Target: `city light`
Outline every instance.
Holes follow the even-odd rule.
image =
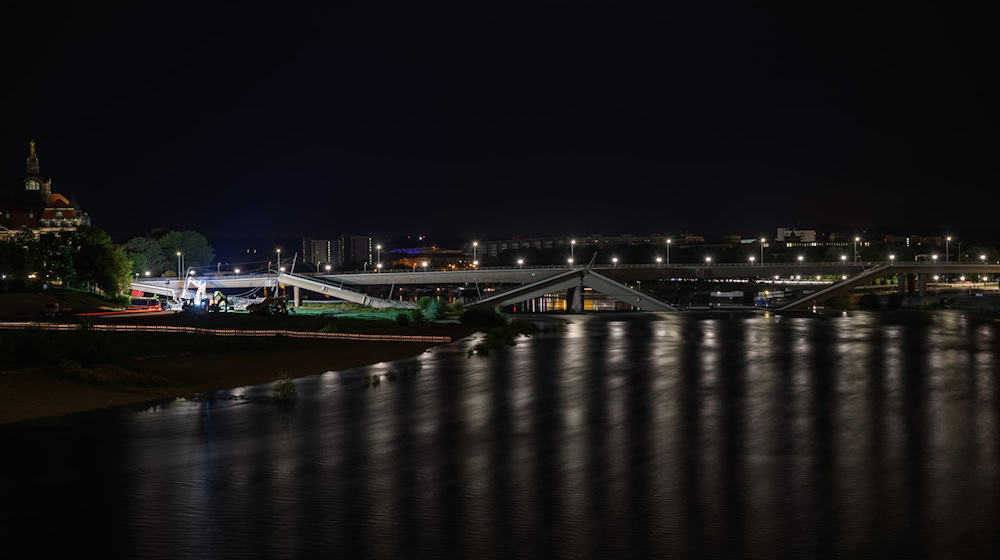
[[[710,256],[706,256],[705,258],[705,262],[708,263],[710,263],[712,261],[712,257]]]
[[[237,275],[238,274],[240,273],[240,269],[239,268],[235,268],[234,271]]]
[[[931,256],[932,260],[936,261],[938,259],[938,255],[936,254],[932,254]]]
[[[890,261],[894,261],[895,259],[895,255],[890,253],[889,258]]]
[[[328,264],[324,266],[325,270],[326,271],[331,271],[332,268],[330,264]]]
[[[841,280],[847,280],[848,276],[846,275],[842,275],[841,278]]]
[[[847,256],[843,254],[839,256],[841,261],[845,261],[847,260]]]
[[[287,269],[283,266],[278,268],[280,272],[285,272],[286,270]]]
[[[615,265],[617,265],[618,261],[618,259],[617,257],[613,257],[612,259],[612,263]]]
[[[662,257],[656,257],[655,261],[656,261],[657,265],[658,264],[662,263],[663,261]]]
[[[964,282],[966,279],[967,278],[963,275],[964,276],[960,276],[960,281]]]
[[[518,266],[523,266],[524,262],[524,260],[522,259],[517,259],[517,262]]]
[[[472,262],[473,266],[478,266],[479,262],[478,260],[475,260]]]
[[[756,258],[755,256],[750,256],[749,255],[748,260],[751,264],[755,262]]]
[[[383,268],[383,264],[381,263],[377,263],[376,267],[379,271]]]
[[[939,275],[935,275],[932,277],[934,281],[938,281],[939,279]]]
[[[147,270],[144,273],[145,276],[147,277],[151,276],[151,271]]]
[[[421,266],[426,269],[427,268],[429,264],[428,261],[422,261]]]
[[[567,259],[568,264],[570,264],[572,265],[574,261],[574,260],[572,257]]]
[[[985,262],[986,258],[986,256],[984,255],[980,255],[979,258],[981,261]]]
[[[804,261],[804,256],[800,255],[797,258],[798,262],[800,262],[800,263]]]

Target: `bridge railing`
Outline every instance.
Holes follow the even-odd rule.
[[[982,269],[995,269],[1000,263],[917,261],[887,261],[824,261],[747,263],[716,262],[706,263],[677,263],[595,264],[592,268],[599,270],[679,270],[719,268],[724,269],[754,269],[759,270],[797,268],[809,269],[822,268],[842,268],[846,267],[866,269],[887,264],[896,266],[938,268],[959,268],[971,271]],[[584,268],[584,266],[550,265],[537,265],[535,266],[508,266],[480,267],[465,269],[437,270],[401,268],[397,269],[384,269],[380,272],[368,271],[347,271],[304,273],[294,273],[303,276],[340,276],[386,274],[423,273],[427,274],[466,273],[497,271],[569,270],[573,268]],[[223,280],[275,279],[275,273],[245,274],[220,273],[201,276]],[[138,277],[136,284],[161,282],[166,283],[184,282],[184,278],[170,277]]]

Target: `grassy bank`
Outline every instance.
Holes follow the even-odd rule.
[[[408,357],[421,353],[432,344],[403,342],[362,342],[268,338],[219,337],[179,334],[110,333],[85,330],[66,332],[40,331],[0,331],[0,423],[6,422],[194,394],[207,391],[270,382],[282,374],[298,377]],[[427,334],[462,338],[475,330],[464,325],[423,323],[405,326],[386,320],[334,319],[315,317],[253,317],[245,315],[167,314],[145,317],[128,316],[129,323],[183,325],[216,328],[269,329],[387,334]]]

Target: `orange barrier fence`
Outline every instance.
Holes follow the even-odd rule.
[[[218,336],[267,337],[281,336],[293,338],[334,340],[404,342],[420,342],[447,343],[451,342],[450,337],[442,336],[375,334],[347,333],[328,333],[279,330],[259,330],[213,329],[179,326],[135,325],[119,325],[96,324],[88,326],[91,330],[109,332],[171,333],[176,334],[200,334]],[[0,322],[0,329],[13,330],[44,330],[67,331],[81,330],[82,326],[78,324],[67,324],[36,322]]]

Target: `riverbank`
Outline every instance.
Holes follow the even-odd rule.
[[[298,377],[409,357],[419,354],[435,344],[426,342],[358,342],[282,338],[216,337],[181,334],[111,333],[84,330],[67,332],[37,331],[0,331],[0,423],[4,423],[169,398],[190,397],[198,393],[273,381],[281,375]],[[428,324],[403,327],[387,321],[342,321],[335,325],[349,332],[426,334],[449,337],[454,340],[468,336],[474,330],[457,324]],[[246,328],[280,327],[292,330],[314,331],[322,329],[327,323],[272,318],[252,324]],[[216,321],[196,319],[183,321],[178,317],[163,317],[164,322],[201,326],[210,321],[216,326],[229,326],[230,320]]]

